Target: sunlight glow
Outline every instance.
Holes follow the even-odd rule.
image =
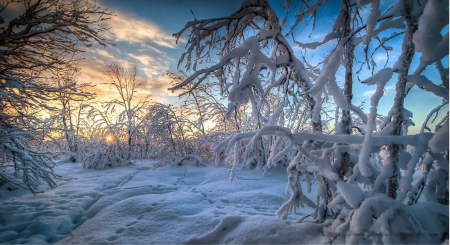
[[[112,135],[107,135],[106,138],[106,142],[108,143],[112,142],[113,138]]]

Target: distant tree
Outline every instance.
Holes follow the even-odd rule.
[[[90,132],[90,140],[84,143],[83,162],[84,168],[90,168],[103,169],[105,166],[114,165],[130,164],[133,159],[143,157],[141,148],[150,143],[149,135],[152,128],[147,126],[152,118],[154,112],[150,109],[151,105],[151,101],[147,96],[136,104],[131,106],[130,110],[125,110],[119,106],[120,104],[117,100],[107,101],[98,101],[87,106],[88,112],[84,120],[86,125]],[[101,142],[101,147],[96,146]],[[103,156],[101,157],[92,157],[94,156]]]
[[[76,77],[79,72],[78,62],[71,62],[71,64],[55,65],[55,68],[50,70],[51,74],[51,80],[55,87],[65,87],[69,85],[71,87],[60,89],[57,95],[57,106],[61,108],[61,111],[57,111],[56,114],[58,119],[56,127],[53,131],[62,133],[65,142],[63,148],[60,149],[60,154],[64,156],[60,161],[66,161],[81,162],[81,155],[80,147],[82,136],[82,124],[81,126],[84,106],[88,101],[94,99],[95,95],[94,93],[86,92],[86,87],[90,87],[91,85],[87,83],[81,83],[76,81]]]
[[[227,113],[227,109],[224,105],[223,100],[224,96],[218,96],[217,86],[211,86],[211,84],[201,84],[194,90],[190,89],[191,85],[189,84],[180,91],[181,92],[179,96],[184,102],[175,108],[179,118],[184,118],[183,121],[184,126],[190,129],[187,133],[191,135],[183,137],[191,144],[194,142],[195,146],[189,147],[191,152],[185,154],[196,154],[202,157],[206,161],[213,160],[212,148],[216,145],[210,143],[215,140],[210,138],[212,135],[214,139],[219,136],[217,133],[221,133],[221,137],[232,132],[237,132],[234,124],[227,120],[223,120]],[[168,74],[174,85],[185,79],[187,75],[183,72],[179,71],[178,73],[170,72]],[[213,124],[213,127],[209,126]]]
[[[144,84],[138,77],[136,64],[131,64],[130,68],[126,68],[116,62],[107,62],[103,71],[107,81],[106,84],[112,87],[118,92],[120,96],[119,100],[114,99],[110,103],[119,105],[124,108],[124,112],[126,124],[126,133],[127,137],[126,140],[128,147],[128,151],[129,153],[126,159],[131,159],[132,138],[134,126],[133,123],[133,117],[135,113],[133,109],[135,106],[131,104],[135,96],[136,90]],[[144,104],[148,102],[147,98],[139,102],[139,104],[143,103]],[[140,105],[137,105],[138,108]]]
[[[71,1],[55,0],[5,0],[0,7],[0,90],[2,94],[0,98],[0,137],[2,160],[1,167],[6,169],[15,168],[18,179],[14,180],[7,170],[0,173],[2,178],[27,187],[34,193],[38,193],[39,180],[45,180],[50,187],[56,187],[53,169],[52,154],[47,152],[39,152],[36,146],[45,139],[37,133],[39,129],[46,126],[40,118],[37,112],[52,111],[56,109],[51,102],[58,99],[62,91],[67,90],[76,93],[74,83],[56,85],[51,82],[50,70],[56,70],[61,66],[73,64],[77,57],[94,44],[99,44],[106,47],[112,44],[100,34],[107,29],[100,24],[112,16],[112,13],[87,0],[75,0]]]

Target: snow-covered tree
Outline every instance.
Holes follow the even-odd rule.
[[[279,217],[286,218],[288,214],[305,205],[316,208],[312,216],[316,222],[329,222],[332,234],[330,242],[338,236],[344,236],[348,244],[361,243],[367,237],[374,243],[440,242],[441,237],[430,234],[444,234],[448,227],[448,198],[448,149],[448,130],[448,117],[443,118],[434,133],[407,134],[408,126],[412,125],[411,114],[402,104],[408,91],[414,84],[443,98],[444,104],[448,103],[448,68],[443,67],[441,60],[448,55],[448,31],[443,31],[448,24],[448,1],[422,1],[400,0],[383,13],[380,1],[341,1],[341,13],[337,17],[330,33],[325,36],[322,42],[304,43],[298,41],[290,42],[286,37],[297,35],[298,27],[309,15],[313,29],[319,8],[326,7],[325,1],[300,1],[293,25],[285,29],[287,16],[279,21],[277,13],[266,0],[246,0],[237,11],[228,16],[188,22],[182,30],[173,35],[178,39],[190,29],[187,50],[178,62],[194,72],[170,90],[175,90],[187,86],[191,92],[211,78],[217,79],[222,94],[228,98],[227,118],[242,105],[251,104],[250,120],[245,123],[260,125],[252,130],[238,132],[219,144],[214,150],[218,155],[224,148],[227,155],[234,152],[234,161],[229,181],[237,179],[236,170],[238,165],[257,156],[257,145],[263,138],[274,137],[266,167],[271,167],[288,154],[296,154],[287,168],[290,199],[276,212]],[[363,84],[377,87],[370,101],[370,111],[368,115],[351,103],[353,72],[357,64],[353,63],[359,47],[362,51],[365,62],[355,74],[360,75],[367,71],[372,74],[362,80]],[[402,53],[393,67],[378,68],[372,56],[380,49],[390,52],[389,41],[398,36],[403,37]],[[313,49],[330,41],[335,46],[316,67],[296,56],[292,45]],[[393,77],[394,73],[398,74],[395,102],[390,113],[379,123],[378,105],[387,82]],[[342,120],[336,127],[337,135],[323,134],[324,121],[331,119],[323,113],[325,103],[334,103],[341,110]],[[303,111],[308,115],[309,130],[299,131],[283,119],[285,114],[298,113],[297,107],[306,104]],[[316,203],[304,195],[299,179],[303,174],[309,186],[312,182],[307,172],[315,172],[319,185]],[[430,64],[435,64],[444,82],[438,86],[419,74]],[[268,93],[281,89],[282,96],[274,109],[270,109]],[[420,65],[413,74],[408,73],[415,51],[421,52]],[[359,126],[360,135],[350,135],[353,122],[351,112],[364,124]],[[414,184],[412,178],[416,165],[424,166],[424,177]],[[416,203],[426,181],[429,185],[427,202]],[[345,71],[344,88],[339,87],[336,76],[340,68]],[[428,217],[434,217],[440,228],[428,226]],[[211,61],[213,50],[218,52],[218,62]],[[286,14],[290,13],[291,1],[285,1]],[[210,63],[206,68],[196,69],[199,63]],[[357,14],[361,8],[370,12],[366,15]],[[240,143],[245,140],[250,142],[244,146]],[[427,209],[426,215],[417,211]]]
[[[127,134],[126,143],[127,141],[129,155],[124,158],[129,159],[132,157],[131,154],[133,130],[133,119],[135,108],[147,103],[148,103],[148,98],[145,99],[139,102],[137,106],[132,105],[132,102],[135,97],[136,90],[144,84],[138,77],[136,64],[132,64],[128,69],[116,62],[107,62],[103,71],[107,81],[106,83],[112,87],[118,92],[120,96],[120,100],[112,100],[111,103],[124,107],[124,120],[119,121],[125,121],[126,125],[126,136]]]
[[[57,106],[61,110],[54,112],[54,116],[57,118],[56,123],[52,132],[58,135],[61,133],[63,136],[58,139],[54,139],[51,134],[46,136],[58,141],[58,146],[62,146],[56,152],[60,152],[60,161],[71,162],[81,162],[81,148],[80,148],[83,130],[81,125],[84,115],[85,105],[96,96],[94,93],[86,92],[85,88],[90,86],[89,84],[77,82],[76,77],[79,72],[78,62],[72,62],[72,64],[55,65],[54,69],[51,69],[51,78],[55,86],[62,87],[72,84],[70,88],[63,88],[58,92],[57,101]]]
[[[103,102],[93,103],[87,106],[89,110],[85,120],[88,122],[84,126],[90,129],[89,135],[90,137],[89,141],[84,143],[83,166],[86,168],[94,168],[101,169],[113,162],[118,163],[114,165],[120,165],[123,163],[132,163],[130,161],[139,157],[140,148],[144,146],[141,142],[143,135],[145,139],[145,132],[142,131],[151,119],[150,109],[152,100],[147,96],[136,104],[130,104],[130,108],[126,110],[122,107],[120,101],[115,100]],[[101,155],[106,156],[101,158],[90,156]]]
[[[53,170],[52,154],[48,152],[39,152],[37,145],[46,140],[38,131],[47,125],[41,120],[39,113],[55,110],[49,102],[57,99],[63,90],[75,90],[74,84],[55,85],[52,81],[50,70],[61,66],[73,64],[74,58],[93,44],[99,44],[105,47],[112,44],[102,36],[101,32],[107,30],[100,24],[110,17],[111,13],[89,1],[81,0],[70,1],[54,0],[39,0],[35,1],[27,0],[6,0],[1,4],[0,11],[0,89],[1,93],[0,104],[0,137],[2,160],[2,167],[1,178],[6,179],[20,185],[25,185],[34,193],[38,192],[40,180],[45,180],[51,188],[56,186]],[[17,178],[13,178],[10,174],[10,167],[14,167]]]
[[[232,133],[237,133],[240,127],[240,123],[233,123],[232,120],[223,120],[227,113],[227,109],[224,105],[224,96],[219,96],[217,83],[211,84],[200,84],[194,91],[189,87],[193,86],[189,84],[181,89],[179,97],[184,102],[179,106],[178,111],[182,112],[186,112],[184,119],[185,127],[192,129],[191,141],[195,141],[192,154],[196,154],[202,157],[206,161],[215,159],[211,153],[215,145],[211,142],[217,142],[217,139]],[[179,71],[178,73],[171,72],[168,74],[172,79],[174,84],[181,82],[187,77],[184,72]],[[240,121],[245,119],[238,117],[246,114],[240,111],[233,115],[234,121]]]

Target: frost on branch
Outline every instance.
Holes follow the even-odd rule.
[[[449,134],[449,124],[448,120],[440,127],[436,130],[435,134],[431,139],[428,144],[431,150],[436,153],[440,153],[445,151],[449,149],[449,142],[448,138]]]
[[[347,203],[353,208],[358,208],[362,202],[365,198],[363,193],[361,189],[358,186],[349,184],[343,182],[339,182],[337,185],[338,191],[342,196]]]
[[[72,81],[62,83],[53,75],[72,70],[78,63],[86,47],[96,44],[106,47],[112,45],[109,41],[102,36],[102,31],[108,31],[102,25],[112,14],[92,2],[85,0],[68,2],[60,0],[38,1],[17,1],[7,0],[2,2],[0,10],[0,83],[1,96],[0,100],[1,112],[0,134],[3,159],[1,166],[6,171],[1,173],[2,177],[18,185],[27,186],[33,193],[37,192],[40,181],[44,180],[52,188],[56,186],[53,160],[54,154],[41,150],[52,143],[48,143],[52,137],[50,131],[54,130],[51,125],[40,117],[39,113],[47,113],[51,115],[60,110],[54,107],[54,101],[60,100],[65,93],[74,96],[88,97],[86,93],[78,91],[76,83]],[[12,167],[22,181],[17,181],[9,174]],[[17,13],[11,19],[10,11]],[[52,116],[48,121],[52,121],[54,117]]]
[[[434,132],[411,134],[410,126],[414,125],[412,112],[404,107],[404,99],[408,94],[407,81],[444,99],[443,105],[448,103],[448,77],[441,61],[435,63],[443,82],[443,86],[433,84],[423,77],[409,72],[415,51],[412,40],[425,6],[434,1],[400,1],[393,3],[394,7],[381,13],[385,5],[376,0],[358,1],[342,1],[342,8],[330,32],[325,34],[322,42],[302,43],[295,40],[298,35],[296,27],[302,23],[304,17],[311,17],[304,23],[313,29],[319,8],[325,1],[317,0],[295,6],[289,1],[285,1],[285,7],[296,7],[296,23],[286,29],[286,19],[278,21],[277,14],[267,1],[247,1],[234,13],[229,16],[189,22],[179,34],[191,29],[191,39],[187,46],[187,53],[196,54],[196,61],[205,60],[210,54],[202,46],[219,47],[219,62],[210,65],[182,81],[172,89],[190,85],[193,90],[202,83],[207,84],[207,77],[214,77],[219,83],[221,95],[228,97],[227,118],[237,124],[239,109],[247,108],[248,119],[242,120],[240,129],[214,149],[217,156],[224,151],[233,161],[230,177],[231,182],[237,178],[238,167],[267,157],[266,171],[280,163],[282,159],[289,159],[287,189],[290,198],[277,210],[276,215],[285,219],[302,206],[315,206],[314,212],[310,216],[317,222],[332,223],[332,237],[343,236],[348,244],[369,242],[378,243],[397,243],[417,241],[432,241],[419,218],[412,210],[423,192],[426,200],[447,205],[448,181],[445,177],[448,172],[448,143],[437,150],[436,146],[444,140],[442,136],[448,134],[448,125],[445,120],[437,124],[440,128]],[[358,75],[371,74],[362,83],[369,86],[377,86],[370,100],[370,112],[367,116],[362,105],[360,109],[351,103],[354,74]],[[380,115],[380,101],[384,95],[387,83],[392,81],[394,73],[398,74],[394,105],[387,115]],[[382,69],[376,61],[377,49],[385,50],[388,57],[401,48],[389,45],[398,37],[403,37],[403,45],[397,62],[392,68],[387,61]],[[305,58],[311,53],[303,48],[316,48],[325,43],[333,45],[330,52],[314,64]],[[311,189],[310,173],[315,175],[317,183],[316,201],[308,200],[302,191],[303,182]],[[425,169],[424,174],[417,183],[413,179],[417,167]],[[298,44],[303,53],[301,63],[290,43]],[[344,88],[340,86],[342,81],[339,72],[345,69],[346,74]],[[344,173],[339,172],[344,156],[348,165]],[[365,61],[359,62],[362,55],[357,45],[361,46]],[[183,55],[179,62],[191,63]],[[361,64],[359,72],[352,73],[357,65]],[[350,123],[344,124],[338,117],[344,118]],[[299,180],[303,174],[306,182]],[[446,214],[437,214],[441,219]],[[202,54],[195,53],[196,47]],[[292,34],[293,42],[288,39]],[[363,6],[367,12],[362,13]]]
[[[13,129],[7,130],[2,126],[0,126],[0,131],[3,137],[3,142],[1,142],[1,148],[2,166],[8,167],[8,164],[13,164],[14,168],[14,174],[4,171],[0,172],[0,177],[6,179],[9,183],[27,188],[34,194],[41,192],[40,184],[44,181],[52,188],[57,187],[56,179],[57,175],[52,171],[55,164],[52,160],[54,154],[47,152],[41,152],[31,148],[30,142],[34,140],[29,134],[22,131]]]
[[[371,100],[371,105],[370,112],[367,125],[365,138],[362,147],[357,165],[359,171],[366,177],[370,177],[372,174],[368,165],[370,161],[369,157],[372,152],[372,135],[375,130],[377,111],[378,104],[384,92],[384,87],[393,74],[391,68],[386,68],[379,71],[374,75],[363,82],[369,85],[376,83],[377,85],[376,92],[372,95]]]
[[[427,91],[431,92],[437,96],[441,97],[447,101],[449,100],[449,91],[443,87],[437,85],[433,83],[424,76],[422,75],[411,75],[407,77],[408,82],[410,82],[419,87]]]
[[[449,20],[449,1],[430,0],[421,6],[424,6],[423,12],[418,22],[418,29],[414,35],[412,40],[415,46],[416,51],[422,53],[420,58],[421,62],[419,66],[420,70],[433,63],[440,60],[449,54],[449,35],[448,31],[443,35],[441,32],[445,26],[448,26]]]

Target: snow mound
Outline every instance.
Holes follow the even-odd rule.
[[[279,219],[275,217],[253,216],[225,216],[213,230],[200,237],[194,237],[185,242],[188,244],[320,244],[330,239],[322,233],[323,224],[309,223],[295,223]]]

